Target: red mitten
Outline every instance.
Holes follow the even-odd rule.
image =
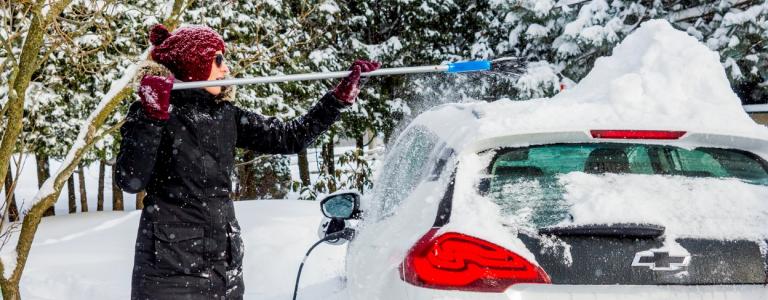
[[[140,99],[145,112],[148,117],[157,120],[167,120],[169,116],[168,110],[170,102],[170,95],[174,80],[173,74],[168,77],[149,75],[145,75],[140,82],[139,93]]]
[[[359,87],[360,75],[364,72],[371,72],[377,69],[381,66],[380,62],[360,60],[356,60],[349,69],[352,71],[350,75],[342,80],[336,87],[333,92],[334,96],[345,105],[352,105],[360,91]]]

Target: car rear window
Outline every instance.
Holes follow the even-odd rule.
[[[479,186],[481,192],[488,195],[510,215],[524,215],[538,227],[556,224],[568,217],[567,209],[562,201],[563,189],[556,176],[573,172],[581,172],[593,174],[613,173],[618,174],[651,174],[669,176],[724,178],[735,178],[751,184],[768,185],[768,174],[765,161],[752,153],[730,149],[705,148],[686,149],[672,146],[658,145],[613,143],[585,143],[581,144],[558,144],[502,149],[497,151],[488,169],[489,176]]]
[[[736,150],[709,148],[686,149],[670,146],[635,144],[557,144],[508,149],[499,152],[491,165],[491,174],[495,176],[510,177],[547,176],[578,171],[597,174],[608,173],[651,174],[674,175],[698,177],[733,177],[759,184],[765,184],[768,177],[764,162],[757,156],[747,152]]]

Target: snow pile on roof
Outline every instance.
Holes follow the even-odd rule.
[[[768,129],[753,122],[744,111],[738,98],[732,90],[718,55],[687,33],[674,29],[666,20],[653,20],[647,22],[624,39],[613,51],[612,55],[598,59],[592,71],[577,85],[551,98],[522,101],[501,100],[491,103],[473,103],[462,107],[482,112],[483,118],[473,125],[480,127],[478,137],[487,137],[525,132],[602,129],[635,129],[684,130],[768,138]]]
[[[768,214],[768,187],[746,183],[736,179],[688,178],[679,176],[625,175],[614,174],[596,175],[575,172],[559,176],[559,182],[565,187],[565,201],[573,218],[572,222],[568,221],[560,225],[630,223],[653,224],[665,226],[666,236],[685,237],[705,237],[729,240],[741,238],[753,240],[761,240],[768,237],[768,227],[766,223]]]
[[[498,126],[506,128],[531,129],[535,128],[564,129],[578,127],[582,129],[615,128],[642,129],[671,129],[705,131],[723,133],[768,136],[768,131],[753,122],[743,110],[740,100],[732,90],[718,54],[684,32],[675,29],[665,20],[654,20],[646,22],[617,46],[611,56],[598,59],[592,70],[578,85],[551,98],[524,102],[502,101],[489,110],[489,117],[498,117],[503,120]],[[499,128],[488,128],[487,133]]]

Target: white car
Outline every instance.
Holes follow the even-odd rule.
[[[484,110],[503,108],[504,104],[446,105],[421,115],[404,131],[381,166],[374,192],[360,203],[364,216],[347,253],[347,291],[351,299],[768,299],[765,240],[755,239],[768,228],[767,204],[749,207],[756,202],[768,202],[768,140],[701,132],[670,130],[638,130],[624,128],[514,134],[476,140],[460,133],[463,129],[450,124],[475,124],[470,120],[483,121]],[[349,215],[358,204],[337,205],[339,201],[329,201]],[[710,205],[723,200],[730,208]],[[732,230],[717,231],[717,226],[736,227]],[[686,207],[700,201],[704,208]],[[711,208],[726,211],[722,216]],[[732,232],[751,229],[758,232]]]
[[[400,135],[377,170],[373,191],[361,197],[345,197],[351,203],[323,206],[326,216],[337,217],[335,232],[350,215],[362,215],[347,253],[347,294],[354,299],[767,299],[768,199],[768,128],[756,124],[747,116],[733,91],[717,54],[686,33],[676,30],[664,20],[646,22],[614,49],[612,56],[598,59],[592,71],[575,86],[551,98],[522,101],[501,100],[490,103],[446,104],[421,114]]]

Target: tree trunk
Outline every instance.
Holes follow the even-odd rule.
[[[240,192],[237,199],[253,199],[257,198],[258,192],[256,186],[255,173],[254,166],[252,161],[256,158],[256,154],[252,151],[248,150],[243,153],[243,161],[250,162],[241,166],[239,176]]]
[[[310,176],[308,158],[307,151],[306,149],[298,153],[298,165],[300,178],[303,186],[310,186],[311,182],[310,181]]]
[[[79,168],[78,176],[79,190],[80,196],[81,212],[88,212],[88,209],[87,196],[85,179],[84,172],[85,174],[85,169],[82,164],[81,164]]]
[[[76,213],[77,210],[76,201],[74,178],[74,173],[67,181],[68,195],[68,199],[69,213],[71,214]]]
[[[323,145],[323,149],[322,153],[323,163],[326,168],[327,173],[332,176],[335,176],[335,165],[334,150],[334,146],[332,142]]]
[[[377,134],[373,129],[369,129],[368,132],[370,136],[369,137],[370,141],[368,145],[368,149],[375,149],[377,145],[376,136]]]
[[[116,167],[113,165],[111,166],[112,170],[112,180],[113,202],[113,211],[123,211],[124,209],[124,204],[122,192],[118,186],[116,185],[115,180]]]
[[[13,175],[11,171],[11,167],[9,164],[7,175],[5,179],[5,183],[6,199],[8,199],[7,207],[8,217],[9,221],[13,222],[18,221],[19,217],[18,208],[16,202],[15,194],[15,190],[13,187],[13,181],[14,183]]]
[[[4,300],[6,299],[11,300],[19,300],[20,298],[20,294],[19,290],[18,285],[10,281],[2,280],[1,282],[0,280],[0,285],[2,285],[2,295]]]
[[[143,190],[136,194],[136,209],[139,210],[143,209],[144,205],[143,206],[143,201],[146,195],[146,191]]]
[[[354,175],[355,179],[355,187],[361,192],[363,191],[365,179],[367,178],[365,169],[361,168],[361,162],[360,160],[364,159],[365,137],[365,131],[356,137],[356,150],[358,151],[357,155],[358,159],[356,162],[356,170]]]
[[[322,156],[323,160],[323,164],[329,177],[335,178],[336,174],[335,173],[335,161],[334,154],[333,135],[332,134],[329,142],[323,145]],[[335,180],[329,182],[328,190],[330,194],[334,192],[338,189],[335,184]]]
[[[364,154],[364,146],[365,148],[364,141],[364,133],[360,133],[362,134],[355,138],[356,144],[356,148],[359,149],[361,154]]]
[[[37,172],[38,187],[41,187],[44,182],[50,177],[50,172],[48,156],[46,154],[38,153],[35,156],[36,160]],[[45,212],[43,216],[55,216],[55,210],[54,206],[50,206]]]
[[[102,211],[105,209],[103,208],[104,202],[104,195],[105,167],[105,161],[106,160],[103,159],[99,160],[99,176],[98,180],[97,203],[97,211]]]
[[[395,99],[396,91],[397,87],[399,86],[393,76],[387,76],[383,79],[383,83],[382,85],[386,91],[385,95],[382,99],[392,98],[390,99]],[[390,139],[393,132],[394,128],[390,127],[385,127],[383,130],[383,141],[384,145],[389,145]]]

